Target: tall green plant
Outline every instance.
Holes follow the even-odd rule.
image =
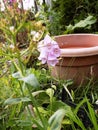
[[[56,35],[63,34],[66,29],[67,26],[71,24],[72,25],[74,25],[82,20],[87,18],[89,15],[93,16],[96,20],[97,21],[93,23],[90,28],[86,28],[85,26],[81,28],[80,27],[74,30],[73,33],[92,33],[96,32],[96,34],[98,30],[97,27],[98,21],[97,19],[98,15],[97,11],[98,13],[98,2],[95,0],[92,3],[91,0],[78,0],[80,1],[74,0],[63,0],[61,1],[57,0],[55,1],[53,0],[52,9],[52,13],[50,14],[51,18],[52,19],[49,27],[50,31],[53,35]]]

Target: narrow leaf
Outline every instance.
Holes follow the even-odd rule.
[[[5,100],[4,105],[10,105],[17,104],[21,102],[26,102],[31,101],[29,98],[25,97],[21,98],[7,98],[9,99]]]

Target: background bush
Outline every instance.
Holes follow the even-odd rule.
[[[98,30],[97,28],[98,24],[98,2],[97,0],[93,0],[93,3],[92,0],[60,0],[62,1],[58,0],[56,0],[52,2],[52,6],[51,13],[52,20],[49,26],[49,28],[50,32],[54,35],[61,34],[63,34],[66,29],[66,25],[67,26],[70,24],[74,25],[75,24],[79,22],[80,20],[84,20],[86,18],[90,15],[95,16],[93,17],[97,19],[96,21],[91,27],[87,28],[78,28],[74,30],[74,33],[89,33],[96,32],[97,34]]]

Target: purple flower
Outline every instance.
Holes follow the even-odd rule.
[[[44,41],[43,39],[40,43],[39,41],[38,48],[39,53],[40,51],[40,56],[37,58],[42,61],[42,64],[45,64],[46,63],[51,66],[55,66],[58,62],[58,58],[60,55],[60,49],[57,43],[57,42],[52,39],[51,38],[49,35],[46,35],[44,39]]]
[[[37,58],[42,61],[42,64],[45,64],[47,61],[47,57],[48,57],[47,53],[44,49],[40,52],[40,56]]]
[[[48,55],[47,61],[48,65],[53,66],[54,66],[58,63],[58,59],[57,58],[54,54],[50,53]]]
[[[58,45],[56,44],[54,44],[51,49],[51,53],[52,53],[57,57],[61,56],[60,55],[60,49]]]

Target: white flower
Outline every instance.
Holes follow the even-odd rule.
[[[12,49],[16,48],[15,47],[12,43],[9,47]]]
[[[24,0],[23,2],[23,6],[24,10],[28,10],[32,8],[33,6],[34,8],[34,0]]]
[[[4,11],[5,9],[5,8],[4,4],[2,0],[0,0],[0,11]]]
[[[31,33],[30,34],[34,36],[36,33],[36,31],[31,31]]]
[[[11,32],[12,31],[14,30],[14,26],[10,26],[9,28]]]

